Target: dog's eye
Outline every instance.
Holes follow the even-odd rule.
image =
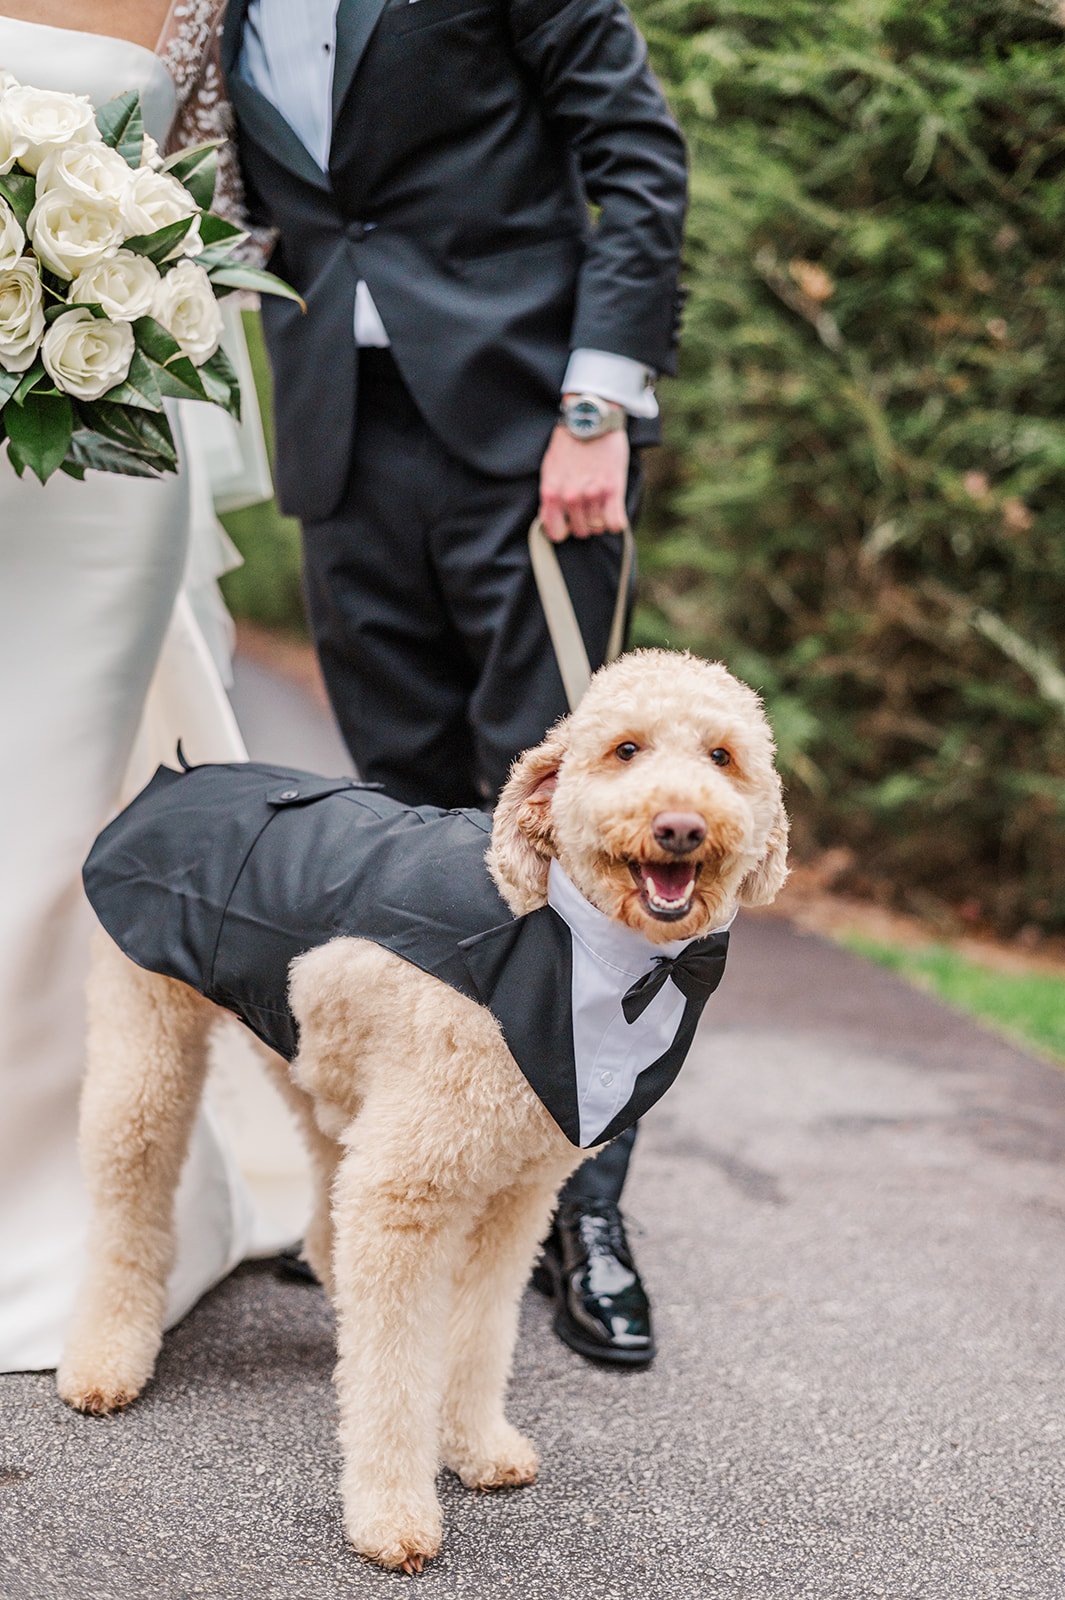
[[[631,761],[639,751],[639,745],[632,741],[624,741],[616,747],[615,754],[621,760],[626,762]]]
[[[732,759],[729,751],[722,747],[716,747],[710,751],[710,759],[718,766],[724,768],[731,764]]]

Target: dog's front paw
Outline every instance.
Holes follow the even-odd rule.
[[[91,1337],[80,1333],[69,1336],[56,1376],[59,1397],[76,1409],[89,1414],[104,1415],[125,1408],[138,1397],[153,1374],[159,1342],[156,1336],[137,1338],[126,1331],[112,1331]]]
[[[401,1570],[410,1574],[422,1572],[425,1563],[439,1552],[442,1536],[442,1520],[439,1506],[434,1503],[418,1509],[411,1508],[397,1509],[366,1505],[357,1505],[345,1513],[345,1530],[350,1543],[359,1554],[390,1570]]]
[[[504,1422],[490,1437],[475,1439],[453,1438],[447,1442],[444,1454],[445,1464],[458,1475],[466,1487],[487,1490],[531,1485],[536,1479],[539,1463],[538,1455],[532,1443],[508,1423]]]
[[[64,1361],[57,1372],[57,1387],[60,1397],[73,1408],[88,1414],[105,1415],[125,1408],[138,1397],[147,1379],[138,1380],[111,1368],[107,1363],[82,1368]]]

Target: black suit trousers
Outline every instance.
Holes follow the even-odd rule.
[[[548,727],[568,708],[529,562],[526,533],[538,506],[538,474],[493,478],[458,460],[427,426],[388,351],[360,351],[354,451],[345,498],[329,518],[304,524],[305,582],[310,619],[333,708],[360,775],[406,803],[457,807],[492,803],[516,754],[540,741]],[[616,597],[621,557],[619,536],[598,536],[562,544],[559,556],[593,667],[603,661]],[[635,453],[629,488],[630,516],[637,508],[640,472]],[[545,420],[545,448],[552,424]]]

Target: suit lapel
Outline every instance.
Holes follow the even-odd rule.
[[[387,0],[340,0],[336,18],[336,45],[334,61],[332,104],[333,125],[335,129],[342,107],[370,38],[378,22]]]
[[[235,65],[238,57],[244,21],[251,0],[228,0],[225,11],[220,45],[222,66],[226,76],[230,73]]]
[[[478,998],[489,1007],[499,1023],[510,1051],[531,1087],[572,1145],[581,1144],[571,1012],[572,959],[570,930],[553,909],[546,907],[460,942],[459,946]]]
[[[268,99],[242,77],[238,69],[243,28],[250,0],[229,0],[224,20],[221,44],[221,54],[228,95],[238,123],[238,135],[243,132],[307,183],[324,190],[330,187],[327,174],[323,173],[290,125]]]

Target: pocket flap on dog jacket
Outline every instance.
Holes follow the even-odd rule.
[[[363,783],[353,777],[327,779],[308,776],[300,780],[298,786],[290,784],[280,786],[266,796],[269,806],[276,808],[307,804],[326,797],[349,790],[369,790],[380,791],[383,786],[376,783]]]

